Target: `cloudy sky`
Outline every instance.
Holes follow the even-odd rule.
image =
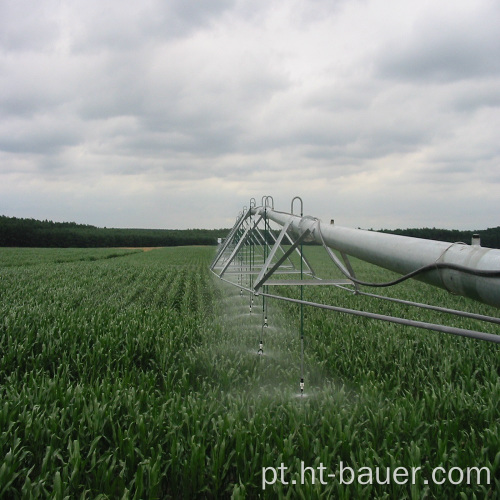
[[[304,201],[304,212],[345,226],[373,228],[434,227],[478,229],[500,225],[500,2],[494,0],[103,0],[0,0],[0,214],[117,227],[170,228],[228,228],[251,197],[273,196],[276,209],[289,211],[291,199],[298,194]]]

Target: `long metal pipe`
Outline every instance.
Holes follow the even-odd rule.
[[[266,217],[282,226],[290,221],[290,231],[297,236],[309,229],[310,233],[309,239],[321,244],[322,240],[331,248],[400,274],[405,275],[422,267],[439,263],[462,266],[474,270],[500,271],[500,250],[462,244],[436,241],[343,227],[333,224],[326,224],[313,217],[301,217],[286,213],[276,211],[266,207]],[[500,307],[500,278],[479,276],[452,269],[440,268],[418,275],[416,279],[447,290],[451,293],[468,297],[496,307]],[[265,207],[257,207],[250,210],[256,214],[263,215]]]

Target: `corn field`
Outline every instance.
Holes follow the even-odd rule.
[[[216,279],[207,269],[214,255],[214,247],[174,247],[147,252],[121,249],[0,249],[0,477],[0,498],[341,498],[498,498],[500,489],[500,358],[497,345],[313,309],[305,309],[304,358],[307,397],[297,397],[300,359],[299,305],[269,301],[269,325],[264,334],[265,356],[256,356],[262,323],[258,296],[250,315],[248,295]],[[423,477],[430,477],[432,467],[486,467],[491,472],[491,484],[427,484],[422,480],[414,484],[340,484],[339,480],[299,482],[301,462],[312,468],[322,464],[337,472],[340,461],[353,467],[421,467]],[[305,290],[305,299],[440,322],[440,314],[354,296],[320,286]],[[413,281],[400,285],[397,296],[497,316],[498,311]],[[279,481],[262,489],[263,467],[277,467],[287,464],[289,485]],[[363,278],[387,279],[391,274],[355,263]],[[449,324],[466,328],[477,328],[472,319],[454,318]],[[311,258],[319,267],[326,265],[317,249],[311,248]],[[280,293],[293,297],[298,288],[282,287]],[[499,333],[495,324],[488,331]]]

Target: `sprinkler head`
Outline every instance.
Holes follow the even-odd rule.
[[[300,383],[300,389],[301,395],[303,394],[304,390],[304,380],[305,379],[301,378]]]
[[[268,324],[267,315],[264,319],[264,327],[267,328],[268,326]]]
[[[261,355],[263,355],[263,343],[264,342],[260,341],[259,346],[258,354]]]

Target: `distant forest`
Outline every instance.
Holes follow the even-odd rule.
[[[205,245],[217,245],[217,238],[223,238],[228,234],[228,229],[209,230],[203,229],[171,230],[163,229],[130,229],[100,228],[95,226],[78,224],[74,222],[54,222],[46,220],[25,219],[5,216],[0,216],[0,246],[18,247],[151,247]]]
[[[100,228],[95,226],[79,224],[72,222],[56,222],[0,216],[0,246],[37,247],[152,247],[192,245],[217,245],[217,238],[225,238],[230,229],[195,229],[179,230],[157,229],[130,229]],[[500,248],[500,226],[483,230],[467,231],[451,230],[432,228],[380,230],[382,232],[435,240],[454,242],[462,242],[470,244],[472,235],[476,233],[480,235],[482,246],[492,248]]]
[[[407,236],[425,239],[429,239],[453,243],[454,242],[461,242],[471,244],[472,235],[477,234],[480,236],[481,246],[491,248],[500,248],[500,226],[481,230],[451,230],[435,228],[395,229],[397,230],[379,230],[382,232]]]

